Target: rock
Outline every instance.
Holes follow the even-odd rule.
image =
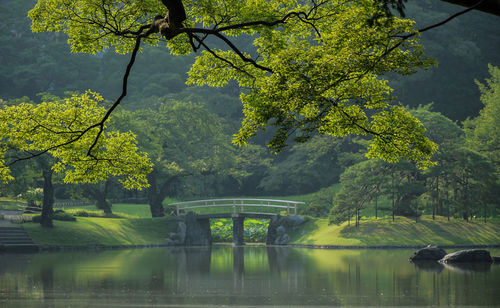
[[[447,254],[445,250],[437,246],[433,246],[429,245],[428,246],[418,250],[408,259],[412,262],[421,261],[438,261],[442,259]]]
[[[307,220],[301,216],[282,216],[278,215],[278,216],[272,218],[270,222],[268,227],[268,231],[266,243],[267,245],[271,245],[276,244],[277,239],[279,235],[278,233],[278,229],[281,225],[285,230],[295,230],[302,224]],[[289,240],[289,235],[285,232],[278,241],[284,243],[285,241],[284,239],[286,234],[286,244]],[[284,245],[283,243],[278,245]]]
[[[289,237],[287,233],[286,235],[286,231],[285,227],[281,226],[279,226],[276,230],[277,235],[274,241],[274,244],[277,245],[284,245],[288,244],[289,240]]]
[[[210,224],[209,219],[198,219],[195,213],[189,212],[184,216],[179,216],[174,219],[178,221],[177,228],[177,232],[171,232],[169,238],[166,239],[166,244],[170,246],[211,246],[211,241]]]
[[[183,221],[179,221],[177,227],[177,232],[172,232],[170,233],[170,237],[166,239],[166,244],[170,246],[174,246],[183,245],[185,241],[186,233],[186,229],[187,229],[186,225]]]
[[[294,228],[296,228],[300,225],[304,223],[307,220],[302,216],[288,216],[284,217],[284,224],[290,226]]]
[[[491,263],[493,260],[490,255],[488,251],[480,249],[471,249],[469,250],[463,250],[448,254],[441,259],[440,261],[444,263],[473,262],[487,262]]]

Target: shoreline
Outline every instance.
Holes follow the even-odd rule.
[[[323,245],[301,244],[275,245],[267,245],[264,243],[250,243],[246,245],[236,246],[230,243],[214,243],[210,246],[175,246],[164,244],[152,244],[130,245],[102,245],[68,246],[46,245],[7,246],[3,245],[0,245],[0,253],[31,253],[54,252],[79,251],[99,251],[108,250],[131,249],[141,249],[167,247],[177,248],[181,247],[188,248],[206,248],[214,246],[249,247],[267,247],[290,248],[318,249],[333,250],[346,250],[350,249],[354,250],[367,249],[379,250],[377,249],[418,249],[426,247],[428,245],[377,245],[361,246],[357,245],[353,246],[337,245]],[[435,245],[444,249],[468,249],[491,248],[500,248],[500,244],[488,244],[474,245]]]

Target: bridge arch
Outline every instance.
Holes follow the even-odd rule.
[[[305,203],[303,202],[283,200],[267,199],[233,198],[235,199],[213,199],[189,201],[169,204],[170,207],[175,207],[177,216],[181,216],[181,213],[192,211],[196,214],[196,219],[201,227],[207,232],[210,238],[208,242],[211,242],[210,229],[210,219],[221,218],[231,218],[233,222],[233,241],[236,246],[244,245],[244,218],[272,219],[279,216],[279,211],[286,211],[286,216],[297,215],[297,205]],[[212,209],[205,213],[196,213],[198,209]],[[231,210],[225,212],[217,211],[213,209],[219,210],[223,208],[228,208]],[[269,238],[272,233],[268,227],[268,238],[267,243],[270,243]],[[248,212],[249,208],[256,210],[258,212]]]

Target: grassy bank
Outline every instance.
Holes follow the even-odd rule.
[[[423,216],[417,223],[412,219],[397,216],[395,222],[387,218],[362,220],[359,228],[345,224],[339,225],[328,225],[328,219],[310,219],[299,229],[290,234],[291,242],[295,244],[321,245],[358,246],[414,245],[436,244],[441,245],[487,245],[500,244],[500,221],[491,222],[473,221],[468,223],[461,220],[452,219],[449,223],[445,217],[437,217],[434,222],[430,216]],[[78,217],[76,222],[54,221],[54,229],[45,229],[34,223],[28,223],[22,224],[37,244],[44,245],[72,246],[79,245],[138,245],[163,244],[169,233],[175,231],[176,223],[169,223],[166,218],[152,218],[147,204],[113,204],[113,213],[122,214],[127,218],[121,218]],[[231,222],[220,227],[218,231],[232,235]],[[78,209],[100,212],[93,206],[73,207],[69,212]],[[216,238],[218,233],[213,233]]]
[[[467,223],[462,220],[453,219],[448,222],[446,218],[437,217],[434,222],[430,216],[423,216],[417,224],[413,219],[397,216],[395,221],[388,219],[373,219],[361,221],[359,228],[354,227],[354,225],[349,226],[345,223],[341,225],[328,225],[328,219],[312,219],[305,223],[301,229],[295,231],[291,236],[292,243],[298,244],[356,246],[401,245],[425,245],[429,244],[444,245],[487,245],[500,244],[500,222],[485,222],[475,221]]]
[[[413,220],[402,217],[397,217],[395,222],[385,219],[361,221],[360,227],[349,226],[345,223],[339,226],[335,225],[328,225],[328,219],[309,219],[302,227],[291,234],[291,244],[352,246],[421,245],[433,244],[442,245],[500,245],[500,222],[483,222],[475,221],[467,223],[460,220],[453,220],[449,222],[444,218],[439,217],[434,221],[426,216],[417,223]],[[154,218],[122,219],[104,218],[78,217],[76,222],[54,221],[54,228],[50,229],[41,228],[37,223],[26,223],[22,226],[27,230],[37,244],[44,245],[71,246],[81,245],[85,246],[102,245],[106,246],[121,245],[140,245],[163,244],[168,234],[176,229],[176,224],[169,222],[167,218]]]
[[[25,223],[23,226],[37,244],[42,245],[71,246],[83,246],[102,245],[106,246],[123,245],[138,245],[161,244],[165,244],[165,238],[176,228],[176,224],[167,221],[167,218],[149,218],[125,219],[84,217],[78,217],[76,222],[60,221],[54,221],[54,228],[42,228],[38,223]]]

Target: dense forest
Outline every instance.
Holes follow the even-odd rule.
[[[394,103],[405,107],[425,125],[428,138],[440,146],[433,158],[435,165],[425,170],[408,161],[389,163],[376,159],[367,160],[367,139],[358,136],[338,137],[315,135],[305,143],[292,143],[276,156],[266,146],[273,129],[258,133],[245,147],[236,147],[230,142],[240,125],[243,116],[238,87],[232,82],[220,88],[186,85],[187,73],[194,61],[194,55],[174,56],[165,48],[143,47],[130,76],[128,94],[109,125],[112,130],[135,133],[139,149],[148,154],[153,166],[147,178],[150,185],[146,190],[126,190],[117,183],[124,180],[120,173],[97,184],[67,184],[60,173],[49,179],[54,184],[55,199],[75,199],[92,198],[103,211],[111,212],[111,200],[134,200],[150,204],[153,217],[163,214],[162,202],[167,196],[186,199],[217,196],[277,196],[314,193],[313,201],[304,213],[315,216],[330,216],[332,222],[341,222],[353,217],[360,217],[360,212],[368,207],[394,215],[417,217],[422,213],[465,218],[496,215],[499,211],[500,137],[500,53],[500,18],[485,13],[472,11],[444,25],[422,34],[421,41],[428,57],[435,59],[435,65],[408,76],[388,75],[389,84],[394,90]],[[92,54],[71,53],[64,33],[32,33],[27,13],[36,3],[31,0],[4,1],[0,2],[0,103],[5,106],[15,106],[23,102],[39,103],[48,97],[56,100],[89,90],[99,92],[108,106],[119,94],[128,57],[108,51]],[[47,181],[48,171],[58,161],[41,156],[28,161],[22,161],[11,166],[15,181],[0,186],[0,196],[34,196]],[[457,11],[458,7],[435,0],[409,1],[405,16],[416,21],[417,27],[437,23]],[[252,44],[244,37],[237,37],[238,45]]]

